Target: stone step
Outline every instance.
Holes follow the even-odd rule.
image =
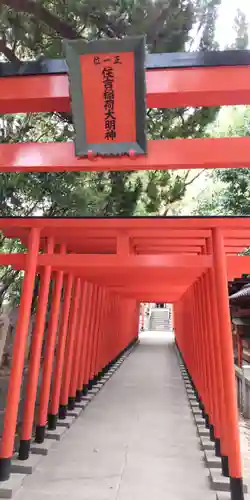
[[[0,483],[0,498],[3,498],[8,499],[13,497],[21,487],[26,476],[25,474],[16,473],[12,473],[9,480],[1,482]]]

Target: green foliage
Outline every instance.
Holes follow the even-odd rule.
[[[214,181],[214,187],[209,197],[201,197],[198,202],[196,213],[204,215],[250,215],[250,170],[242,167],[237,169],[226,169],[216,170],[209,175]],[[225,110],[221,115],[220,118],[211,131],[211,135],[219,137],[250,136],[250,106],[242,106],[240,107],[234,107],[229,110]]]
[[[208,178],[213,181],[213,188],[209,193],[207,192],[199,198],[195,214],[206,215],[245,215],[250,215],[250,173],[249,169],[240,168],[238,169],[226,169],[216,170],[208,174]],[[235,106],[234,107],[222,109],[216,121],[207,130],[208,135],[215,137],[232,137],[236,136],[241,137],[250,135],[250,106]],[[248,45],[248,25],[245,14],[238,8],[235,19],[234,28],[236,36],[235,40],[231,47],[237,49],[245,49]]]
[[[0,51],[5,59],[15,63],[17,68],[21,60],[34,59],[41,59],[45,57],[62,57],[62,48],[61,39],[82,37],[87,40],[106,37],[121,38],[126,35],[145,34],[148,52],[174,52],[183,51],[198,45],[200,50],[210,50],[217,47],[214,39],[216,15],[220,0],[172,0],[171,2],[162,0],[27,0],[0,0]],[[192,179],[189,172],[180,172],[163,171],[133,173],[129,172],[41,174],[3,174],[0,179],[0,206],[2,215],[45,215],[49,216],[62,215],[66,216],[107,215],[127,216],[135,214],[167,214],[173,204],[180,201]],[[44,114],[4,116],[0,119],[0,142],[47,141],[66,141],[72,138],[73,130],[70,114]],[[203,137],[208,124],[216,117],[218,109],[210,108],[186,109],[148,109],[147,129],[149,138],[156,139]],[[194,36],[193,26],[198,27]]]
[[[105,37],[122,37],[126,35],[145,34],[149,52],[168,52],[185,50],[186,45],[192,42],[191,30],[195,22],[199,27],[200,48],[205,51],[214,47],[214,34],[216,15],[216,7],[220,4],[219,0],[205,0],[201,2],[188,0],[175,0],[168,2],[161,0],[70,0],[57,2],[50,0],[35,1],[31,0],[6,0],[1,2],[1,15],[0,28],[1,34],[0,49],[7,59],[17,63],[21,60],[29,58],[62,57],[61,37],[75,38],[80,36],[88,40]],[[145,174],[126,173],[88,174],[65,176],[65,182],[68,186],[69,198],[67,203],[67,195],[61,196],[49,192],[43,199],[46,200],[44,214],[48,213],[47,202],[59,209],[62,202],[62,215],[72,215],[76,213],[80,215],[92,214],[92,209],[96,210],[96,214],[125,216],[134,214],[139,207],[147,213],[157,213],[158,208],[165,204],[164,211],[168,210],[167,203],[173,203],[179,200],[181,193],[185,193],[186,172],[177,176],[173,173],[165,172],[152,174],[157,182],[161,177],[162,190],[156,185],[157,197],[151,196],[152,188],[152,177],[150,173],[146,181]],[[208,123],[216,117],[217,109],[206,109],[148,110],[148,138],[201,137]],[[70,116],[42,114],[33,116],[3,117],[2,141],[59,140],[69,140],[73,133]],[[15,181],[9,177],[12,190],[13,183],[23,193],[22,177],[17,175]],[[41,192],[47,192],[48,178],[42,174],[38,178],[41,183]],[[61,175],[57,183],[55,174],[53,181],[55,187],[63,181]],[[74,203],[72,208],[71,190],[74,190]],[[90,188],[82,191],[78,188],[86,185]],[[8,178],[4,178],[4,189]],[[95,200],[90,197],[93,191]],[[77,200],[75,196],[75,188],[77,192]]]
[[[234,26],[235,34],[236,32],[236,37],[235,41],[233,45],[234,48],[243,50],[244,48],[245,50],[248,45],[249,38],[248,35],[248,23],[246,18],[246,14],[239,9],[237,9],[237,14],[235,18]]]

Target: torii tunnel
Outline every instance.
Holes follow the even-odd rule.
[[[187,370],[217,456],[221,458],[222,474],[230,479],[231,500],[244,499],[238,424],[232,339],[228,301],[228,281],[249,271],[250,257],[237,255],[250,244],[250,218],[221,218],[151,218],[53,218],[0,218],[0,228],[7,238],[19,238],[28,250],[22,254],[0,254],[0,265],[24,271],[23,284],[13,350],[12,364],[0,451],[0,481],[6,481],[10,476],[27,337],[36,274],[40,276],[40,287],[31,347],[19,452],[19,460],[28,459],[32,442],[43,443],[46,429],[55,429],[58,417],[63,418],[124,351],[137,342],[140,302],[168,302],[174,304],[174,323],[177,347]],[[100,145],[100,133],[95,141],[86,139],[86,131],[80,123],[85,153],[74,152],[73,142],[0,144],[0,172],[130,170],[250,167],[250,138],[182,139],[150,141],[144,149],[143,110],[144,96],[139,95],[140,109],[137,101],[132,109],[136,116],[136,124],[131,122],[130,108],[138,88],[138,75],[144,67],[135,72],[136,89],[125,87],[130,74],[127,69],[134,67],[129,56],[119,49],[114,62],[129,60],[124,78],[119,78],[119,109],[124,111],[112,124],[112,139],[121,134],[123,141]],[[250,103],[250,54],[246,51],[230,51],[221,53],[148,55],[146,59],[146,84],[145,97],[148,106],[154,108],[213,106]],[[18,68],[10,64],[0,64],[0,113],[43,112],[69,113],[71,109],[72,88],[70,96],[66,63],[62,60],[25,63]],[[50,312],[38,406],[35,410],[42,346],[48,308]],[[92,91],[95,82],[87,72],[84,77],[91,95],[92,111],[99,120],[100,103]],[[89,113],[85,118],[91,125],[87,133],[91,139],[96,131]],[[107,80],[114,95],[114,68],[110,66],[111,79]],[[92,64],[101,64],[100,49]],[[57,344],[55,365],[53,369],[56,338]],[[120,117],[122,121],[121,133],[119,127]],[[131,101],[125,95],[130,92]]]
[[[5,477],[13,449],[25,351],[35,277],[38,272],[41,278],[35,326],[32,342],[19,454],[20,460],[28,457],[31,440],[45,320],[51,279],[54,283],[38,414],[36,424],[36,442],[43,442],[47,420],[50,430],[55,428],[58,416],[64,416],[86,389],[94,384],[110,364],[138,337],[139,304],[144,301],[169,302],[174,304],[174,319],[176,342],[192,380],[216,449],[217,456],[221,457],[224,474],[230,477],[232,490],[237,492],[235,498],[239,498],[239,484],[242,478],[232,341],[228,302],[228,281],[250,267],[250,257],[237,255],[249,242],[250,218],[183,218],[75,219],[14,218],[0,220],[2,231],[9,238],[19,238],[28,250],[23,254],[1,254],[0,263],[25,271],[18,322],[16,331],[12,366],[1,446],[1,478]],[[52,368],[57,331],[59,336],[53,379]],[[60,300],[63,304],[59,322]]]

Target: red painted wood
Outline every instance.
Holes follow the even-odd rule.
[[[228,105],[239,104],[250,104],[250,66],[241,67],[231,67],[160,69],[146,71],[147,103],[148,107],[158,108],[166,108]],[[64,75],[41,75],[0,78],[0,113],[43,112],[70,112],[70,102],[68,76]]]
[[[176,139],[148,141],[148,156],[139,156],[132,160],[127,156],[120,157],[118,162],[116,157],[98,157],[91,161],[86,158],[75,157],[74,144],[70,142],[27,143],[1,144],[0,172],[29,172],[33,171],[42,172],[53,171],[57,172],[68,171],[124,171],[147,170],[203,169],[226,168],[248,168],[250,164],[250,137],[233,137],[228,138]]]

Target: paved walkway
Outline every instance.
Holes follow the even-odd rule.
[[[206,469],[203,464],[195,429],[177,362],[171,334],[151,333],[147,332],[142,335],[141,343],[134,351],[77,420],[61,442],[55,445],[48,457],[44,457],[35,473],[26,479],[23,487],[15,497],[15,500],[164,500],[215,500],[215,493],[209,489]]]

